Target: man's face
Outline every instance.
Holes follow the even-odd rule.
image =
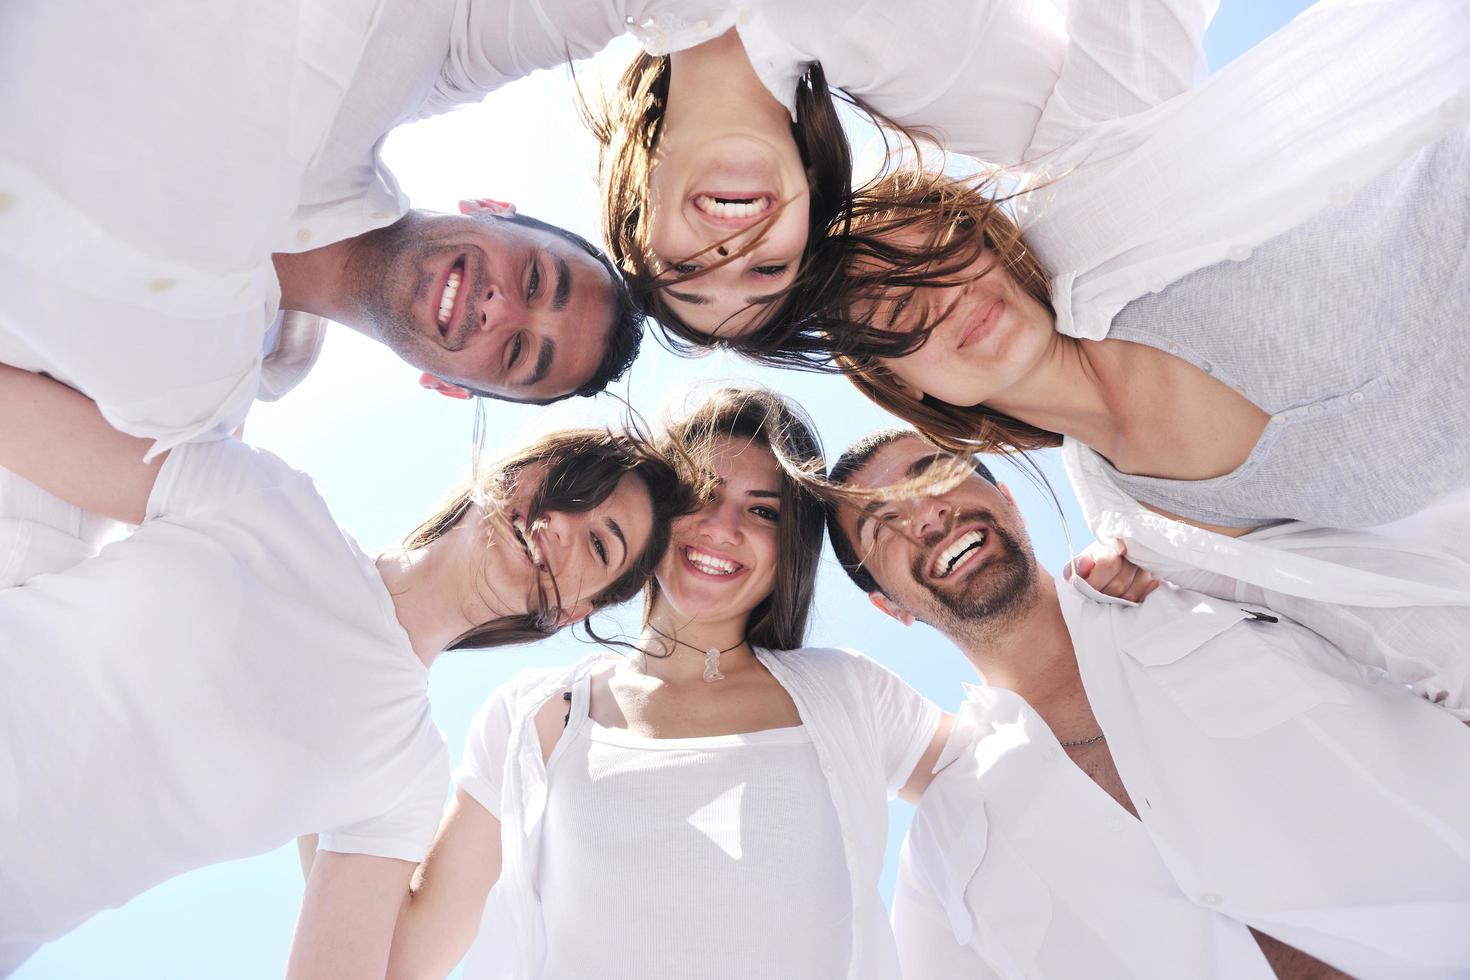
[[[841,527],[860,559],[887,595],[874,597],[875,604],[901,619],[905,613],[945,631],[983,621],[994,625],[1030,607],[1038,570],[1022,521],[1007,493],[974,473],[957,486],[942,494],[868,505],[862,512],[846,509],[840,517]],[[873,488],[901,483],[921,476],[948,455],[917,438],[902,438],[881,448],[849,481],[852,485]]]
[[[471,215],[447,215],[412,212],[395,224],[361,237],[349,258],[348,288],[363,317],[381,339],[404,360],[447,383],[520,400],[547,400],[571,394],[592,377],[605,351],[612,317],[613,289],[606,269],[578,246],[557,234],[513,223],[483,210]]]

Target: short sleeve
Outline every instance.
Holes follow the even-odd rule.
[[[173,448],[164,462],[149,498],[145,519],[184,518],[228,506],[232,499],[245,494],[309,483],[309,479],[269,452],[257,449],[232,438],[222,438],[204,442],[192,442]]]
[[[455,784],[479,803],[498,820],[501,816],[501,796],[505,764],[512,727],[512,711],[518,684],[514,680],[496,690],[479,709],[468,729],[462,760],[454,775]]]
[[[318,847],[322,850],[350,854],[362,854],[420,863],[426,856],[444,811],[448,781],[448,753],[441,737],[436,737],[431,762],[421,762],[399,802],[386,812],[371,819],[325,831],[320,835]]]
[[[854,652],[864,674],[865,687],[871,702],[870,716],[875,728],[888,795],[894,798],[910,777],[934,735],[942,714],[939,707],[924,697],[897,675],[868,657]]]

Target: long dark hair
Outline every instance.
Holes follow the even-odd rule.
[[[820,442],[804,412],[792,402],[765,388],[720,388],[687,415],[668,427],[659,443],[667,455],[696,459],[707,458],[713,440],[730,437],[749,440],[772,451],[781,474],[776,575],[772,592],[750,612],[745,637],[751,645],[780,650],[799,648],[805,640],[820,554],[824,520],[824,505],[811,488],[824,482],[824,457]],[[652,579],[646,594],[644,615],[645,623],[659,594],[657,579]]]
[[[648,491],[654,515],[649,540],[625,572],[590,600],[594,611],[629,600],[642,589],[667,547],[671,520],[697,507],[689,482],[678,474],[667,458],[643,439],[626,434],[594,429],[569,429],[547,435],[497,463],[478,481],[471,480],[455,491],[440,509],[408,535],[403,544],[405,551],[427,546],[460,523],[477,503],[484,507],[485,533],[505,533],[507,503],[529,466],[544,465],[545,473],[528,506],[527,523],[548,512],[585,513],[609,498],[622,478],[630,474],[640,480]],[[446,649],[485,648],[531,642],[554,635],[561,628],[562,604],[553,579],[550,591],[539,581],[535,607],[526,614],[499,618],[470,629]]]
[[[721,346],[744,352],[776,344],[803,292],[811,258],[830,228],[843,222],[851,202],[852,153],[838,113],[837,104],[820,64],[812,64],[799,80],[795,96],[796,118],[791,131],[807,174],[809,209],[807,243],[796,279],[772,301],[760,327],[743,337],[715,340],[689,326],[663,299],[663,289],[697,278],[757,247],[777,213],[768,216],[743,247],[687,276],[660,274],[648,244],[648,180],[668,98],[670,58],[640,53],[620,78],[611,97],[604,96],[595,111],[582,102],[583,115],[599,145],[598,177],[603,194],[603,233],[613,259],[627,279],[639,303],[663,328],[667,345],[684,356],[704,347]],[[726,242],[715,242],[689,260],[712,254]],[[855,100],[841,95],[842,100],[880,119]]]

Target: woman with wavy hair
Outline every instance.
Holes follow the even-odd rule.
[[[0,365],[0,464],[86,510],[138,525],[131,535],[70,569],[0,593],[0,973],[91,916],[186,870],[270,850],[300,835],[322,832],[322,851],[309,881],[292,957],[292,975],[381,975],[399,895],[434,834],[448,777],[447,751],[430,714],[427,670],[444,650],[528,643],[637,593],[665,548],[669,522],[690,499],[667,463],[633,439],[592,429],[548,434],[489,468],[411,534],[401,550],[369,557],[336,524],[309,479],[269,453],[231,439],[182,445],[144,464],[144,441],[118,433],[83,395],[39,375]]]
[[[890,978],[898,971],[878,883],[885,849],[888,799],[921,794],[947,730],[939,710],[889,671],[852,650],[803,648],[821,545],[823,506],[807,488],[822,476],[822,455],[814,433],[789,402],[766,390],[724,389],[671,426],[663,442],[669,453],[710,461],[704,507],[674,522],[670,546],[647,591],[643,631],[627,656],[595,655],[569,668],[526,672],[492,695],[470,727],[454,800],[399,920],[389,976],[443,976],[470,950],[465,976],[530,978],[693,976],[713,978],[763,976]],[[658,942],[648,942],[648,917],[656,917]]]
[[[1467,13],[1455,0],[1325,0],[1206,80],[1202,43],[1215,0],[1135,0],[1106,4],[1014,0],[782,4],[756,0],[721,18],[640,34],[651,52],[637,57],[595,117],[606,239],[614,258],[679,349],[722,345],[776,366],[830,367],[833,353],[883,341],[862,319],[844,322],[839,337],[830,332],[830,294],[843,292],[854,195],[851,152],[833,98],[845,98],[893,133],[888,141],[921,153],[930,144],[998,168],[1031,247],[1047,264],[1059,332],[1097,339],[1124,304],[1214,263],[1235,257],[1311,219],[1416,152],[1466,111]]]

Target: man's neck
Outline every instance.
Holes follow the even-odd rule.
[[[947,632],[988,685],[1009,690],[1023,698],[1043,719],[1062,742],[1093,736],[1097,730],[1080,676],[1073,644],[1052,579],[1043,575],[1035,585],[1030,605],[1003,623],[971,622]]]
[[[349,323],[354,319],[348,298],[346,262],[354,239],[345,239],[319,248],[297,253],[273,253],[272,258],[281,291],[281,308],[315,314],[337,322]]]

